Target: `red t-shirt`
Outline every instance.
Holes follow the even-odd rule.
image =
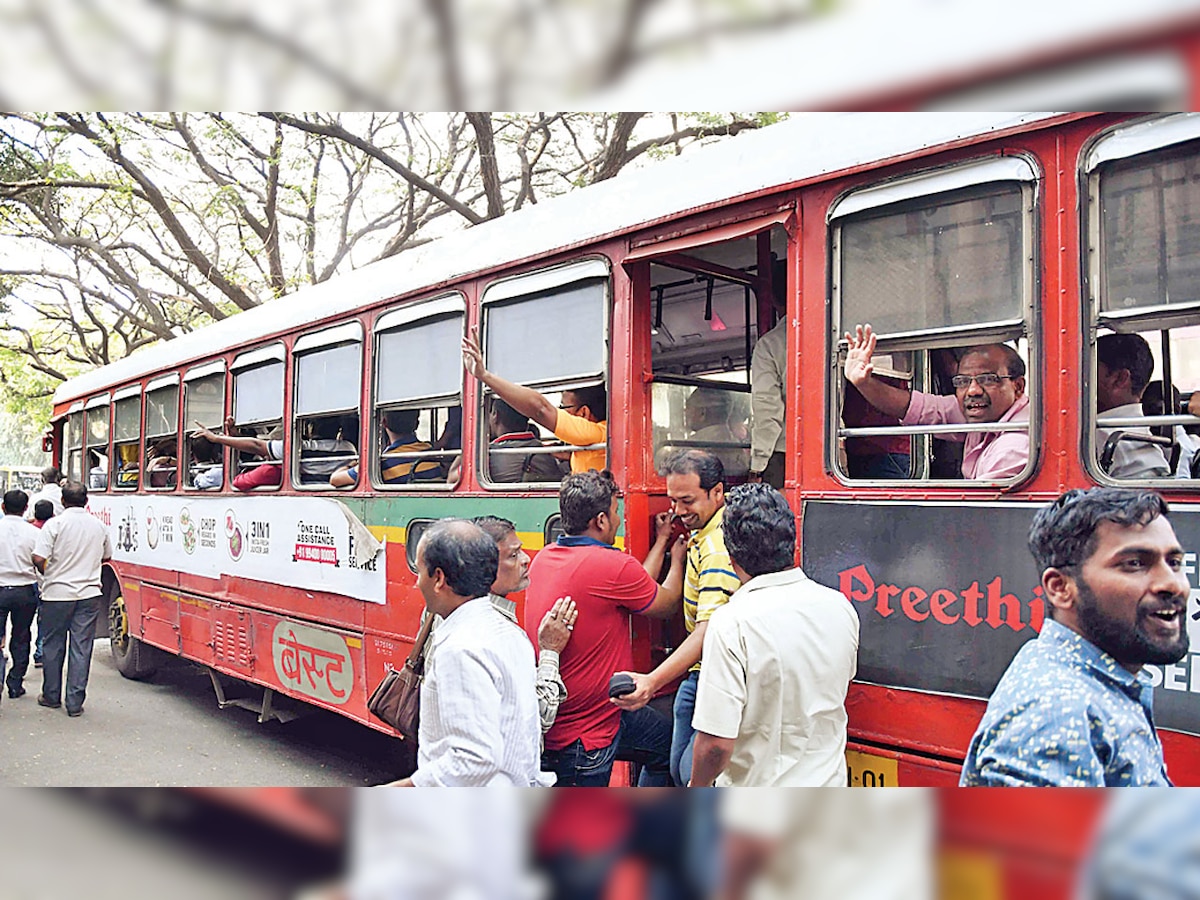
[[[614,672],[633,668],[629,614],[642,612],[652,604],[659,587],[637,561],[622,551],[599,545],[563,546],[554,543],[537,553],[529,569],[530,585],[526,591],[525,628],[535,645],[540,621],[558,598],[570,595],[579,610],[572,637],[560,655],[560,673],[569,695],[559,708],[555,723],[545,736],[545,749],[560,750],[580,738],[588,751],[609,745],[616,738],[621,712],[608,698],[608,684]]]

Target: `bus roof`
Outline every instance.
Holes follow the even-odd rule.
[[[900,158],[929,148],[1002,131],[1052,117],[1053,113],[804,113],[756,132],[750,132],[689,154],[624,172],[619,177],[533,205],[290,294],[285,302],[273,301],[174,339],[157,343],[128,357],[66,381],[54,392],[55,405],[173,368],[387,300],[437,288],[467,276],[584,245],[680,215],[872,163]]]

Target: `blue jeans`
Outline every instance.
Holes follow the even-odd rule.
[[[86,695],[96,624],[104,605],[103,597],[98,596],[78,601],[52,601],[43,603],[41,624],[45,627],[43,682],[42,694],[47,701],[54,704],[64,701],[68,711],[82,709]],[[67,666],[66,689],[64,698],[62,680],[64,660]]]
[[[671,739],[671,723],[666,717],[650,706],[634,711],[622,711],[620,725],[616,740],[607,746],[587,751],[580,739],[559,750],[546,750],[542,756],[542,770],[556,773],[558,786],[604,787],[609,784],[614,761],[618,759],[639,764],[642,768],[637,786],[669,786],[669,758]]]
[[[674,724],[670,752],[670,773],[676,786],[685,786],[690,778],[695,735],[692,724],[698,682],[699,672],[690,672],[678,687],[674,702],[673,711]]]

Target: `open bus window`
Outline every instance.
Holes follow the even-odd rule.
[[[225,405],[225,374],[223,361],[198,367],[186,373],[184,381],[184,485],[189,488],[205,490],[222,488],[224,480],[223,464],[224,460],[223,447],[195,433],[197,424],[214,431],[222,430]]]
[[[832,397],[835,403],[828,460],[843,478],[866,481],[943,480],[1012,483],[1031,472],[1030,405],[1036,386],[1029,373],[1033,316],[1032,220],[1035,172],[1026,159],[1007,157],[969,163],[852,192],[830,210],[833,246]],[[841,335],[870,324],[877,340],[868,375],[858,366],[847,373],[848,345]]]
[[[240,491],[279,489],[282,479],[282,468],[284,373],[283,348],[278,344],[240,354],[232,362],[234,435],[258,438],[267,442],[272,452],[265,458],[246,451],[238,450],[234,455],[234,470],[233,486]]]
[[[1200,419],[1187,413],[1187,398],[1200,387],[1200,126],[1189,118],[1171,116],[1122,127],[1096,141],[1084,159],[1089,182],[1090,282],[1095,287],[1090,306],[1090,333],[1097,337],[1088,343],[1089,404],[1083,417],[1085,461],[1097,479],[1126,483],[1169,479],[1173,487],[1200,474]]]
[[[88,459],[86,484],[89,490],[100,491],[107,489],[110,456],[109,443],[110,421],[109,423],[110,408],[107,395],[89,402],[85,412],[87,432],[86,442]]]
[[[771,309],[770,293],[764,291],[767,280],[777,280],[775,295],[784,298],[786,232],[778,227],[755,235],[687,249],[687,253],[675,253],[650,265],[650,345],[654,380],[650,392],[655,470],[675,449],[696,448],[712,451],[722,461],[727,484],[744,480],[749,472],[752,422],[750,366],[759,331],[759,314]],[[775,274],[759,270],[759,260],[776,257]]]
[[[170,489],[176,486],[178,466],[178,440],[179,386],[177,382],[157,387],[154,382],[147,386],[145,406],[145,482],[145,486],[151,489]]]
[[[114,393],[113,450],[112,468],[114,475],[112,482],[114,487],[120,489],[133,489],[138,486],[140,469],[141,393],[139,386]]]
[[[375,325],[374,403],[369,432],[371,437],[370,484],[383,489],[446,489],[449,471],[457,469],[462,443],[461,389],[463,376],[460,346],[464,331],[465,303],[461,294],[456,293],[391,310],[380,316]],[[364,461],[333,476],[334,485],[347,486],[359,482]]]
[[[580,391],[591,399],[586,405],[601,428],[579,416],[576,422],[599,438],[607,427],[608,405],[606,386],[610,273],[607,259],[588,259],[493,283],[484,291],[484,329],[481,336],[485,367],[504,379],[536,389],[552,404],[574,417],[578,411],[563,400],[565,391],[578,403]],[[570,444],[562,441],[538,423],[524,419],[497,405],[493,396],[483,391],[478,463],[481,482],[494,487],[516,484],[556,487],[574,458],[580,468],[606,468],[607,442]]]
[[[333,473],[356,465],[358,452],[362,374],[362,327],[357,321],[300,337],[293,348],[295,380],[293,448],[297,451],[292,470],[292,478],[304,487],[330,487]]]
[[[84,418],[82,410],[71,413],[65,422],[63,444],[66,450],[63,474],[68,480],[77,481],[85,480],[83,468]]]

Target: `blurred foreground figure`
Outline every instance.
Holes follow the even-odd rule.
[[[1179,662],[1189,649],[1184,610],[1191,589],[1183,572],[1184,552],[1167,517],[1168,504],[1155,493],[1107,488],[1069,491],[1035,516],[1028,543],[1041,573],[1048,615],[1037,640],[1024,644],[999,683],[970,745],[959,784],[966,786],[986,785],[1123,786],[1170,784],[1152,714],[1152,687],[1141,666]]]
[[[1200,896],[1200,795],[1192,791],[1158,791],[1114,792],[1109,794],[1108,806],[1089,855],[1083,866],[1076,894],[1077,900],[1167,900],[1171,898],[1192,898]]]
[[[349,896],[354,900],[532,900],[538,895],[526,863],[529,828],[525,807],[529,794],[510,790],[451,792],[364,790],[356,790],[352,849],[350,855]]]
[[[783,495],[765,483],[739,485],[726,495],[723,531],[729,560],[742,585],[727,602],[712,613],[705,636],[693,723],[696,733],[690,782],[693,787],[736,786],[845,787],[846,693],[856,670],[859,630],[858,616],[842,594],[812,581],[794,564],[796,543],[795,518]]]
[[[721,792],[718,820],[722,830],[719,885],[715,900],[794,900],[798,898],[833,898],[843,900],[929,900],[934,896],[933,857],[936,794],[926,789],[881,790],[729,791]]]

